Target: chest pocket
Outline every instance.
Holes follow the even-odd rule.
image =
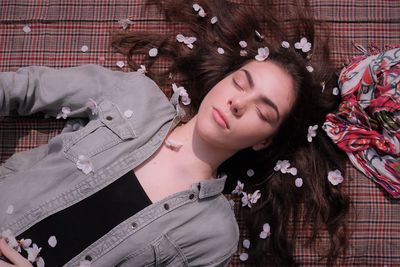
[[[127,118],[122,115],[116,104],[115,104],[107,100],[105,100],[98,104],[98,117],[92,120],[84,127],[76,132],[65,134],[63,137],[63,150],[67,157],[74,161],[78,159],[79,155],[85,155],[89,157],[92,157],[126,140],[137,138],[133,127],[134,123],[132,118]]]
[[[188,266],[186,258],[183,254],[181,250],[169,239],[167,235],[163,235],[162,237],[156,239],[148,246],[138,250],[129,255],[118,264],[115,266],[122,267],[130,267],[134,266],[141,267],[148,267],[152,266],[161,267],[184,267]]]

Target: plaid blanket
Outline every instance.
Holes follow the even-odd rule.
[[[14,71],[20,67],[31,65],[44,65],[52,67],[69,67],[88,63],[99,64],[114,70],[128,71],[124,57],[120,55],[112,53],[108,46],[110,29],[122,28],[118,20],[129,18],[134,22],[126,29],[171,33],[177,33],[180,26],[175,24],[167,25],[155,9],[145,9],[143,0],[99,0],[95,1],[83,0],[37,1],[8,0],[0,2],[0,71]],[[348,161],[343,189],[352,197],[351,217],[349,224],[349,232],[350,246],[346,255],[341,255],[336,266],[400,266],[400,202],[391,198],[387,193],[357,170]],[[310,4],[318,21],[331,24],[331,35],[332,59],[336,66],[340,67],[352,56],[359,53],[353,46],[352,42],[383,49],[389,44],[400,43],[400,5],[399,1],[379,0],[349,1],[333,0],[311,0]],[[7,117],[0,121],[0,163],[15,152],[25,150],[46,143],[62,129],[63,122],[35,116],[24,118]],[[315,248],[306,246],[305,242],[309,235],[309,229],[304,229],[296,238],[295,257],[301,266],[326,266]],[[239,200],[235,199],[237,203],[235,207],[241,232],[241,238],[245,239],[247,232],[239,211]],[[249,266],[239,260],[239,256],[244,250],[240,244],[238,252],[233,259],[230,266]],[[327,243],[327,234],[321,233],[316,247],[324,247]],[[116,65],[119,60],[125,62],[125,66],[121,68]],[[166,63],[162,61],[156,66],[162,69]],[[282,9],[286,2],[282,0]],[[290,222],[296,224],[303,222]]]

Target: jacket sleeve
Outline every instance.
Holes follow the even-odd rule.
[[[88,64],[76,67],[57,69],[41,66],[32,66],[20,68],[15,72],[6,72],[0,73],[0,116],[8,116],[16,113],[19,115],[29,115],[37,112],[41,112],[53,116],[57,116],[63,109],[66,113],[68,109],[72,111],[67,117],[88,117],[87,107],[89,102],[103,97],[112,84],[118,81],[119,76],[123,77],[126,73],[109,70],[100,66]]]

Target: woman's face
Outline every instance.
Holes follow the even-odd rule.
[[[285,116],[289,112],[294,101],[294,87],[292,78],[283,69],[273,62],[267,60],[263,62],[251,61],[238,70],[230,74],[213,87],[201,103],[197,116],[196,123],[196,130],[201,138],[205,141],[214,146],[233,151],[237,151],[251,146],[256,150],[262,149],[270,144],[273,135],[280,125]]]

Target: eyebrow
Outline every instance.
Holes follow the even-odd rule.
[[[279,111],[276,105],[271,99],[264,95],[263,96],[262,94],[261,99],[264,103],[268,105],[274,109],[277,115],[277,117],[276,121],[279,121],[280,117]],[[254,88],[254,82],[252,77],[249,71],[245,69],[241,69],[245,74],[251,88]]]

